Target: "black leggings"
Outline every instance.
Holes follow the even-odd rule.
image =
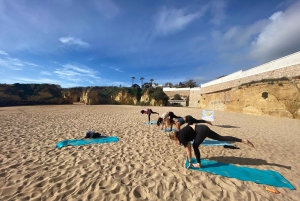
[[[189,115],[185,117],[186,121],[187,124],[188,122],[188,125],[193,125],[195,123],[206,123],[206,121],[201,119],[202,120],[198,120]]]
[[[151,113],[148,114],[148,119],[150,123],[150,118],[151,114],[160,114],[156,112],[151,111],[153,110],[151,108],[150,111]]]
[[[242,142],[242,140],[238,138],[230,136],[222,136],[215,132],[211,130],[210,129],[208,126],[204,125],[196,125],[195,127],[196,135],[193,145],[194,152],[197,159],[197,162],[200,163],[200,156],[199,145],[203,142],[206,137],[216,140],[221,141],[229,141],[238,142]]]
[[[180,118],[173,113],[174,112],[169,112],[170,121],[171,120],[173,120],[173,118]]]

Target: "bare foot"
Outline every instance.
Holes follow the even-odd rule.
[[[200,168],[201,168],[201,164],[197,163],[198,164],[193,164],[193,167]]]
[[[245,144],[250,146],[254,148],[254,145],[247,139],[243,139],[244,140],[242,140],[244,144],[245,142]]]

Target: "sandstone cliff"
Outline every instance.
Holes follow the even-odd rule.
[[[163,100],[156,100],[150,96],[149,91],[150,90],[146,90],[141,97],[140,102],[146,104],[146,105],[155,106],[160,106],[164,105],[164,104]]]
[[[24,105],[47,104],[56,104],[69,103],[68,100],[67,100],[63,98],[61,93],[61,89],[58,85],[48,84],[19,84],[17,83],[12,85],[2,84],[0,86],[0,106],[5,106]]]
[[[286,78],[263,80],[253,82],[241,85],[241,86],[225,90],[207,94],[202,94],[198,107],[202,108],[227,111],[241,112],[249,114],[265,114],[279,117],[283,117],[300,119],[300,79],[297,77],[294,78]]]
[[[82,102],[82,97],[84,88],[82,87],[73,87],[75,88],[70,88],[63,90],[62,95],[63,93],[63,98],[68,99],[72,102]]]
[[[85,89],[84,88],[82,95],[82,102],[88,105],[105,104],[116,104],[133,105],[137,103],[139,96],[138,89],[127,88],[107,87],[90,87]]]

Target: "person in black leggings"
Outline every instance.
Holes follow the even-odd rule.
[[[171,132],[169,136],[173,140],[177,140],[180,146],[181,143],[186,149],[187,156],[190,164],[190,166],[198,167],[201,168],[201,166],[199,146],[204,140],[207,137],[216,140],[221,141],[225,141],[242,142],[252,147],[254,147],[252,143],[247,139],[240,139],[235,137],[229,136],[222,136],[215,132],[211,130],[208,126],[204,125],[191,125],[185,127],[179,131],[175,131]],[[193,141],[194,139],[193,146],[192,144],[197,161],[197,164],[192,164],[191,150],[191,146],[190,141]]]
[[[166,122],[166,126],[171,128],[170,129],[171,131],[174,124],[178,132],[180,130],[180,126],[181,126],[186,123],[188,124],[186,125],[193,125],[195,123],[206,123],[211,125],[213,124],[209,121],[204,120],[202,119],[198,119],[198,120],[191,116],[192,115],[188,115],[184,117],[174,118],[174,120],[171,120],[167,119]]]

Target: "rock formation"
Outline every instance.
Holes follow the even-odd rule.
[[[19,84],[18,83],[11,85],[5,84],[1,84],[0,87],[0,106],[5,106],[24,105],[47,104],[57,104],[68,103],[68,100],[65,100],[62,96],[61,89],[58,85],[48,84]]]
[[[294,78],[287,78],[263,80],[253,82],[244,84],[238,87],[212,93],[202,94],[198,107],[203,108],[226,111],[241,112],[249,114],[258,114],[260,115],[265,114],[273,116],[282,117],[293,118],[300,119],[300,79],[296,77]]]

